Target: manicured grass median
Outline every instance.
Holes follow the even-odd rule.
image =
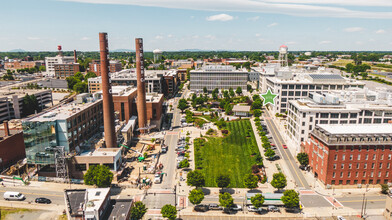
[[[260,154],[249,120],[243,120],[239,121],[227,122],[227,130],[229,130],[229,135],[225,137],[203,137],[207,142],[199,144],[198,141],[195,141],[195,160],[196,168],[201,170],[204,174],[206,178],[206,187],[216,187],[215,179],[220,173],[229,174],[231,181],[230,187],[235,188],[244,188],[243,179],[245,175],[251,173],[251,168],[253,164],[256,164],[256,159],[257,154]]]

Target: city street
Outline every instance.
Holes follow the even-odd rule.
[[[340,203],[346,207],[349,207],[355,209],[361,209],[362,207],[363,200],[363,196],[357,195],[356,196],[344,197],[336,198]],[[382,195],[373,195],[369,196],[366,196],[367,202],[366,209],[384,209],[385,207],[386,196]]]
[[[12,187],[8,186],[6,187],[0,188],[0,193],[1,197],[3,197],[4,192],[9,191],[19,192],[25,195],[26,199],[23,201],[14,201],[11,203],[34,203],[35,199],[41,197],[47,198],[51,200],[52,201],[52,205],[64,205],[64,193],[61,191],[53,191],[38,189],[34,189],[30,187],[26,186],[27,187]],[[5,202],[10,203],[10,200]],[[46,205],[48,204],[43,204],[39,206]],[[3,198],[0,199],[5,201]]]

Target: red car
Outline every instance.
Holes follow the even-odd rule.
[[[287,149],[287,145],[283,144],[282,147],[285,149]]]

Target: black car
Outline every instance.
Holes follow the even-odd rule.
[[[207,205],[196,205],[194,208],[195,211],[201,212],[205,212],[209,210],[209,206]]]
[[[50,204],[51,202],[51,200],[46,198],[36,198],[35,201],[35,203]]]

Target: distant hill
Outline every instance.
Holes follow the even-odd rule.
[[[199,52],[204,50],[198,49],[183,49],[185,50],[181,50],[179,51],[190,52]]]
[[[22,49],[14,49],[7,52],[28,52]]]
[[[118,49],[111,51],[112,52],[136,52],[134,50],[126,49]]]

